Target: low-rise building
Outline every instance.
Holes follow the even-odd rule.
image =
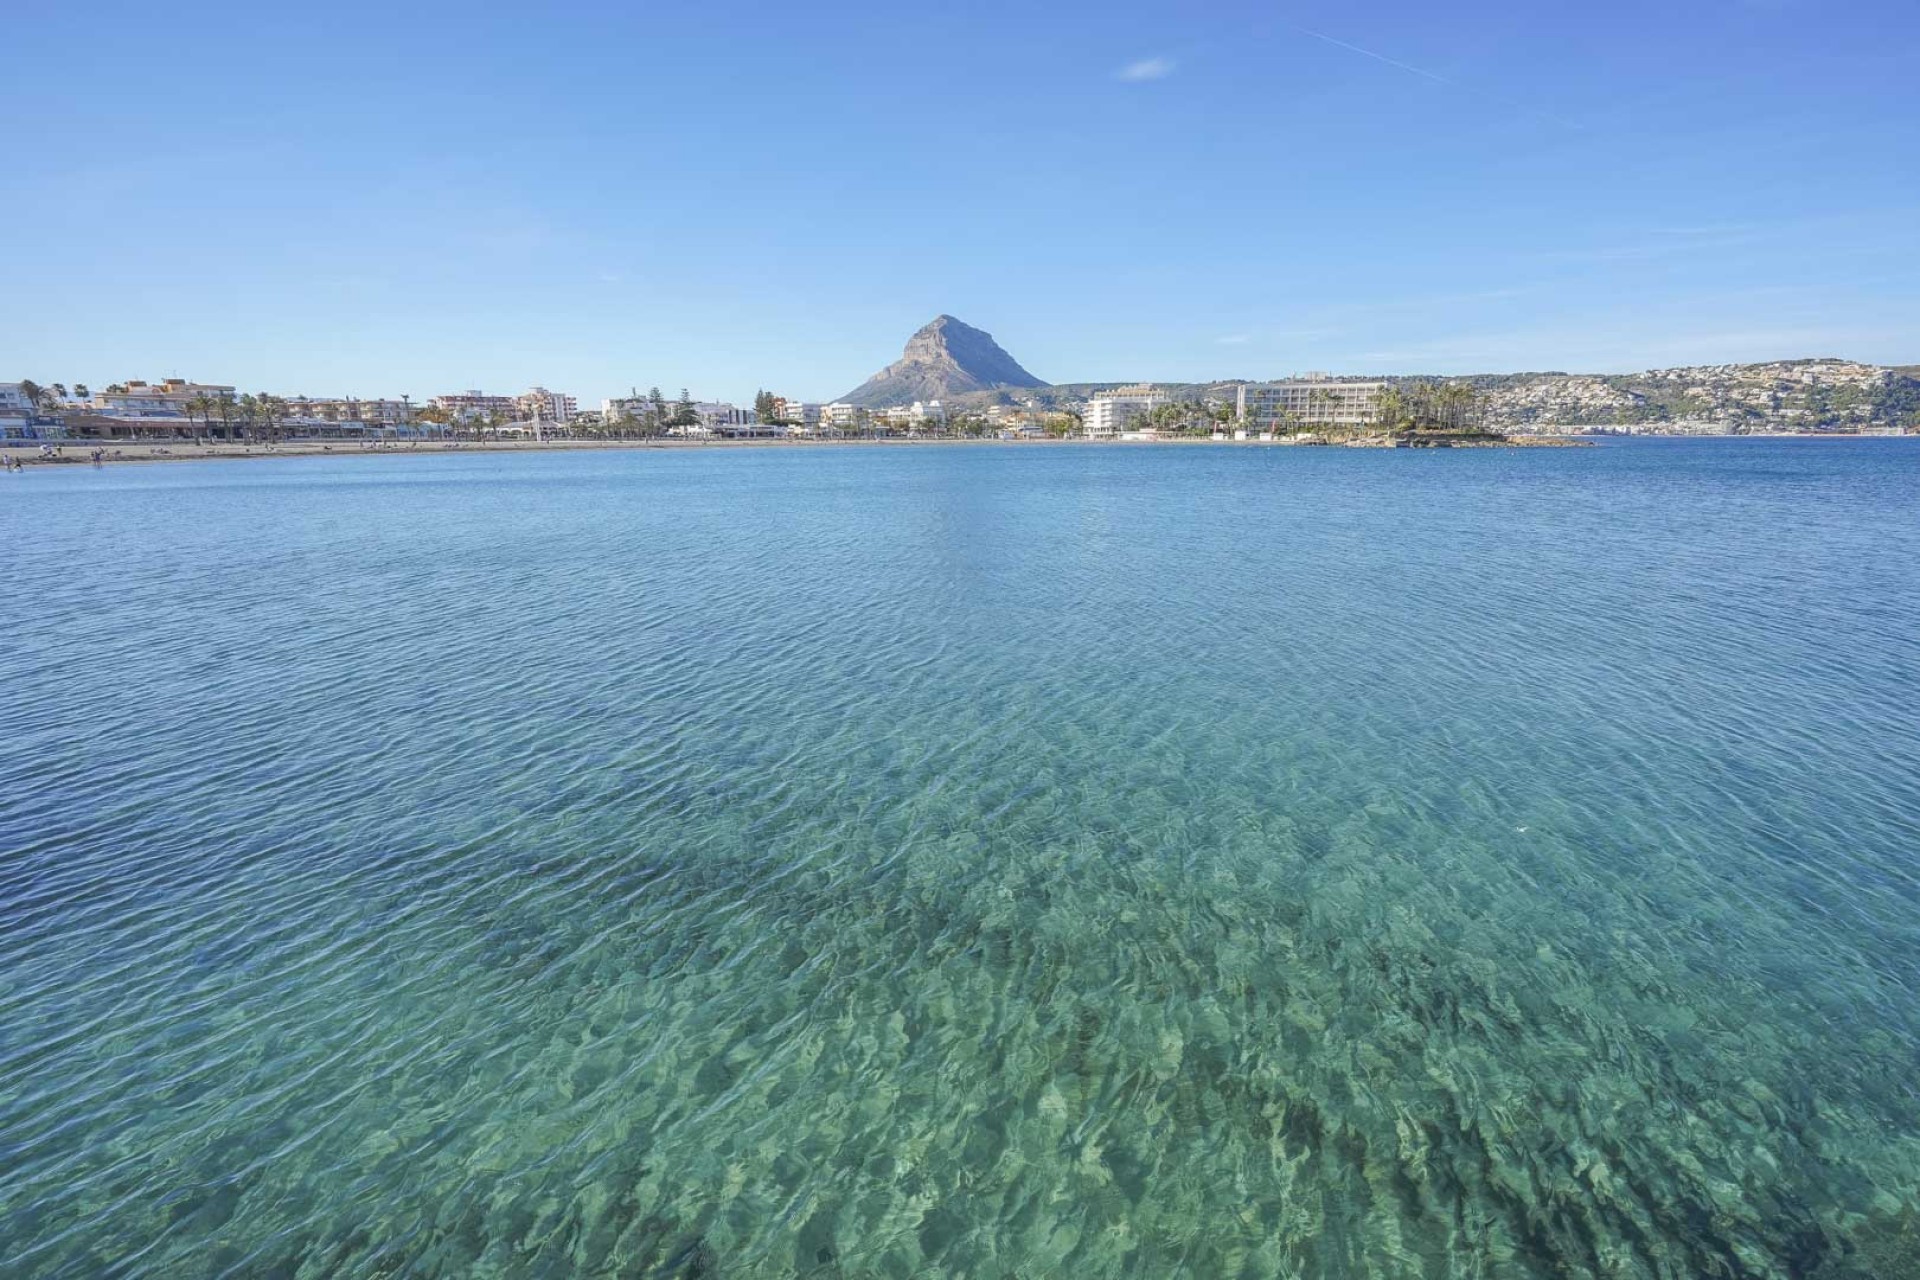
[[[171,378],[155,385],[137,379],[112,386],[93,395],[93,406],[112,417],[185,417],[193,406],[204,401],[233,401],[236,397],[236,389],[233,385],[196,383],[183,379]]]
[[[694,402],[692,407],[699,424],[710,429],[754,425],[757,421],[755,411],[751,408],[741,408],[726,402]]]
[[[285,398],[286,413],[289,418],[310,422],[341,423],[362,423],[381,426],[400,426],[413,421],[415,407],[406,399],[298,396]]]

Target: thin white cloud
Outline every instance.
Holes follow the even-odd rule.
[[[1172,59],[1162,56],[1155,56],[1134,61],[1120,68],[1115,74],[1117,79],[1129,82],[1141,82],[1159,80],[1167,77],[1175,70],[1175,64]]]
[[[1218,337],[1215,341],[1221,345],[1244,345],[1251,341],[1251,334],[1236,334]]]
[[[1318,31],[1288,23],[1301,33],[1334,46],[1390,66],[1450,87],[1460,87],[1458,82],[1438,73],[1400,61],[1369,49],[1337,39]]]
[[[1527,104],[1516,102],[1472,84],[1459,81],[1434,71],[1399,60],[1373,50],[1294,23],[1285,23],[1294,31],[1338,48],[1461,92],[1504,106],[1517,107],[1551,123],[1571,129],[1584,128],[1580,124]]]

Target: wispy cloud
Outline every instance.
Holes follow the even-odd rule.
[[[1395,59],[1382,54],[1305,27],[1297,26],[1293,28],[1301,33],[1331,45],[1450,87],[1460,87],[1458,82],[1445,76]]]
[[[1245,333],[1222,336],[1215,339],[1216,343],[1222,345],[1244,345],[1250,343],[1252,339],[1252,335]]]
[[[1514,101],[1474,83],[1466,82],[1393,58],[1369,48],[1333,37],[1320,31],[1293,23],[1286,23],[1293,31],[1329,45],[1475,97],[1510,108],[1516,107],[1553,124],[1570,129],[1582,129],[1583,125],[1531,105]]]
[[[1116,79],[1129,82],[1141,82],[1159,80],[1171,75],[1175,68],[1174,60],[1164,56],[1155,56],[1134,61],[1120,68],[1115,74]]]

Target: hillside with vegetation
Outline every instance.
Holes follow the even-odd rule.
[[[1830,358],[1737,365],[1689,366],[1627,374],[1589,374],[1554,371],[1443,377],[1384,373],[1357,380],[1380,380],[1410,394],[1429,384],[1460,383],[1473,388],[1478,422],[1491,429],[1527,431],[1548,428],[1643,428],[1741,433],[1783,431],[1842,431],[1901,428],[1920,431],[1920,366],[1884,367]],[[1043,411],[1070,408],[1098,392],[1124,385],[1117,382],[1080,382],[1036,388],[1003,388],[954,397],[955,407],[976,412],[994,405],[1024,406]],[[1174,401],[1217,405],[1232,402],[1241,379],[1194,383],[1154,383]]]
[[[1507,428],[1536,428],[1540,426],[1694,428],[1741,433],[1775,431],[1831,431],[1920,427],[1920,376],[1914,371],[1825,358],[1738,365],[1687,366],[1632,374],[1570,374],[1562,372],[1479,375],[1466,379],[1479,394],[1488,423]]]

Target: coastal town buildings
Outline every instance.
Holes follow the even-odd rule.
[[[94,407],[113,417],[185,417],[192,406],[201,401],[235,400],[236,387],[223,384],[201,384],[178,378],[170,378],[156,384],[135,380],[113,385],[95,394],[92,402]]]
[[[753,408],[736,406],[726,402],[695,402],[694,411],[701,424],[710,428],[749,426],[758,422]]]
[[[1361,427],[1372,424],[1378,415],[1379,397],[1387,384],[1379,381],[1356,382],[1335,380],[1323,374],[1309,374],[1290,380],[1265,383],[1242,383],[1235,388],[1235,419],[1240,430],[1263,432],[1317,426]]]
[[[387,427],[401,426],[413,421],[416,409],[408,399],[363,399],[355,397],[316,397],[298,396],[285,398],[286,416],[292,420],[325,423],[358,423]]]
[[[694,402],[693,407],[694,414],[701,426],[712,429],[755,425],[756,416],[752,408],[743,408],[724,402]]]
[[[1475,381],[1488,422],[1506,431],[1541,432],[1588,428],[1623,434],[1737,434],[1758,431],[1844,433],[1907,425],[1904,385],[1897,370],[1836,358],[1675,367],[1618,375],[1547,373],[1483,376]]]
[[[0,383],[0,439],[26,438],[35,413],[35,406],[20,382]]]
[[[823,405],[816,403],[808,403],[776,395],[773,399],[774,415],[777,422],[803,427],[816,427],[820,424]]]
[[[1111,438],[1127,430],[1129,424],[1170,400],[1166,392],[1150,384],[1134,384],[1103,391],[1094,392],[1085,409],[1084,428],[1087,435],[1094,438]]]
[[[611,423],[626,419],[641,419],[652,406],[652,400],[636,391],[626,397],[607,398],[602,400],[601,415],[604,422]]]
[[[676,398],[663,398],[657,405],[651,396],[636,391],[628,396],[604,399],[602,403],[602,413],[604,421],[613,422],[624,419],[643,420],[651,413],[663,414],[670,419],[681,412],[684,407]],[[692,401],[690,405],[695,426],[708,429],[752,424],[756,419],[752,408],[743,409],[726,402]]]
[[[869,410],[846,402],[833,402],[821,406],[820,423],[822,427],[836,431],[852,431],[865,427],[870,419]]]
[[[490,418],[511,419],[517,416],[519,407],[514,397],[487,394],[476,389],[432,397],[430,405],[444,412],[455,422],[470,422]]]
[[[1010,433],[1020,435],[1044,435],[1050,421],[1060,421],[1066,418],[1064,414],[1023,405],[993,405],[986,408],[984,415],[989,425],[1005,434]]]
[[[1093,439],[1116,439],[1175,429],[1184,435],[1212,429],[1225,439],[1308,433],[1327,427],[1364,431],[1378,423],[1381,396],[1391,386],[1405,403],[1441,393],[1470,424],[1496,432],[1551,435],[1573,432],[1679,435],[1906,433],[1920,431],[1920,370],[1824,358],[1678,367],[1617,374],[1542,372],[1362,381],[1309,373],[1278,381],[1106,386],[1098,391],[1072,384],[958,409],[950,397],[870,408],[843,401],[821,404],[762,392],[751,407],[632,392],[603,402],[603,412],[582,414],[574,396],[538,385],[514,397],[467,389],[417,404],[411,398],[292,395],[178,378],[110,384],[96,393],[83,384],[0,382],[0,425],[9,438],[85,437],[194,439],[407,437],[527,423],[535,434],[582,434],[589,424],[619,431],[677,429],[680,434],[812,434],[942,431],[963,414],[971,432],[976,417],[992,430],[1082,431]]]
[[[576,397],[537,386],[515,398],[515,405],[520,416],[564,424],[571,422],[578,412]]]
[[[947,414],[941,400],[916,401],[909,405],[892,407],[872,412],[872,417],[884,422],[890,429],[908,431],[940,428],[947,423]]]

